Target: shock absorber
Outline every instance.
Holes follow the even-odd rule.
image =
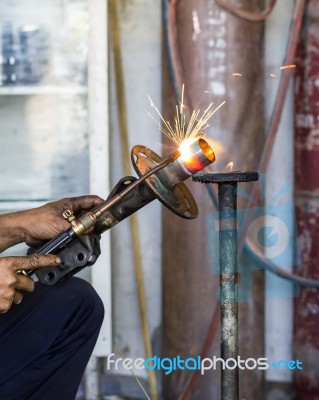
[[[27,271],[29,276],[35,274],[42,283],[49,285],[53,285],[66,276],[74,274],[85,267],[93,265],[100,254],[99,235],[134,213],[152,201],[156,198],[173,212],[181,217],[189,219],[198,217],[198,207],[191,193],[183,182],[195,173],[200,171],[215,161],[215,156],[213,150],[204,138],[197,138],[185,148],[181,146],[181,151],[177,150],[164,160],[149,148],[141,145],[134,146],[131,153],[132,164],[139,177],[124,177],[119,181],[110,194],[107,200],[97,207],[77,218],[69,210],[65,210],[63,215],[71,224],[69,229],[61,233],[38,249],[33,249],[28,253],[49,254],[57,254],[61,259],[61,263],[58,267]],[[86,233],[93,229],[93,233]]]

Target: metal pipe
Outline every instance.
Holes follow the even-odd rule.
[[[238,182],[246,182],[258,180],[258,173],[254,172],[232,172],[228,173],[198,173],[193,176],[193,180],[202,183],[218,183],[219,211],[219,255],[220,277],[220,303],[221,325],[221,356],[227,367],[221,369],[221,400],[239,400],[239,370],[237,365],[236,368],[228,368],[227,365],[227,360],[231,359],[237,363],[238,357],[238,292],[237,279],[238,275],[237,260],[237,186]]]
[[[165,171],[159,172],[158,176],[159,176],[163,183],[167,184],[168,187],[172,187],[178,183],[187,179],[195,173],[200,171],[215,161],[215,155],[211,147],[205,139],[201,138],[196,138],[191,141],[187,140],[183,141],[179,148],[181,156],[165,168]]]
[[[238,272],[237,263],[237,195],[237,183],[231,182],[227,183],[221,183],[218,185],[219,209],[219,252],[220,277],[220,301],[221,323],[221,356],[223,360],[227,360],[231,358],[237,360],[238,354],[238,295],[237,276]],[[239,372],[238,367],[230,370],[226,368],[221,370],[221,398],[224,400],[237,400],[239,397]]]

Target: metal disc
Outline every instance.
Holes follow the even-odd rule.
[[[192,219],[198,217],[198,207],[191,193],[184,183],[179,183],[171,187],[166,187],[156,174],[155,174],[146,180],[146,184],[152,191],[158,200],[159,200],[168,208],[176,214],[187,219]],[[137,145],[132,148],[131,157],[132,163],[135,170],[139,176],[143,175],[162,161],[162,158],[150,149],[141,145]],[[161,171],[164,172],[165,168]]]
[[[259,177],[258,172],[252,171],[234,171],[230,172],[224,173],[217,172],[219,173],[214,173],[200,172],[193,175],[192,179],[197,182],[206,183],[229,183],[246,182],[257,181]]]

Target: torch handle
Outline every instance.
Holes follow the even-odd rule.
[[[55,254],[68,245],[76,236],[75,231],[71,228],[70,228],[65,231],[62,232],[38,249],[34,254]],[[34,274],[36,270],[30,270],[26,271],[28,276],[30,276]]]

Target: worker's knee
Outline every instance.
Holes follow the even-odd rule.
[[[35,291],[43,292],[45,293],[41,293],[41,308],[46,311],[51,318],[56,319],[64,320],[69,326],[76,325],[78,329],[85,329],[94,330],[99,329],[103,321],[104,315],[104,309],[102,301],[92,286],[84,280],[73,276],[72,278],[51,287],[45,287],[41,284],[38,283]]]
[[[56,286],[58,301],[61,306],[64,310],[68,308],[70,312],[79,312],[88,323],[101,325],[104,317],[104,309],[102,301],[91,284],[80,278],[73,277],[67,281]]]

